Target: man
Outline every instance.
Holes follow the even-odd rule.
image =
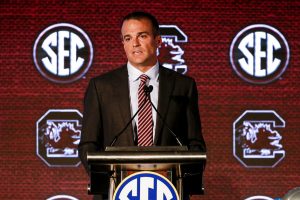
[[[86,152],[104,151],[106,147],[110,145],[118,133],[123,132],[113,145],[118,146],[172,146],[179,144],[169,129],[171,129],[183,144],[194,150],[205,151],[205,144],[201,132],[201,127],[198,106],[198,97],[196,85],[193,79],[163,67],[158,62],[156,52],[162,42],[159,32],[159,26],[157,20],[153,16],[148,13],[142,12],[133,12],[123,19],[121,31],[124,48],[128,60],[127,64],[115,70],[95,78],[91,79],[85,97],[83,123],[81,141],[79,145],[80,155],[82,161],[87,170]],[[151,85],[150,94],[150,98],[153,104],[161,115],[161,118],[149,102],[144,90],[148,88]],[[129,126],[123,130],[132,117],[137,111],[138,114]]]

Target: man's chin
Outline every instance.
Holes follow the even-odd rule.
[[[134,66],[139,66],[137,67],[143,66],[147,63],[144,62],[144,60],[133,60],[135,61],[130,61],[130,63]]]

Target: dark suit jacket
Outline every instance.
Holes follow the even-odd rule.
[[[128,73],[126,65],[96,78],[91,79],[85,95],[83,123],[81,139],[79,146],[80,157],[87,170],[86,156],[86,152],[103,151],[111,142],[114,138],[126,125],[131,117],[129,92]],[[159,69],[159,82],[158,109],[166,123],[175,134],[177,135],[184,145],[188,145],[191,149],[196,149],[201,151],[205,151],[205,144],[201,132],[201,126],[198,107],[198,95],[195,81],[191,78],[160,66]],[[167,146],[178,145],[176,141],[164,124],[158,115],[157,117],[154,145],[159,146]],[[116,142],[114,146],[134,146],[133,136],[133,132],[131,124],[129,126]]]

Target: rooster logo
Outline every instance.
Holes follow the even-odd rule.
[[[187,42],[187,36],[175,25],[160,25],[160,30],[162,38],[162,42],[163,42],[160,48],[158,49],[157,54],[161,64],[165,67],[173,70],[178,72],[184,75],[187,71],[187,67],[186,63],[184,59],[184,51],[182,47],[182,44]]]
[[[81,131],[77,129],[78,125],[78,121],[61,121],[47,120],[47,126],[45,134],[44,132],[45,138],[45,146],[47,149],[47,157],[58,157],[56,156],[65,157],[76,157],[78,156],[77,147],[80,141]]]
[[[282,144],[280,144],[280,139],[281,141],[282,137],[276,130],[272,130],[271,125],[271,124],[259,122],[259,123],[244,121],[243,124],[242,130],[237,131],[242,133],[237,137],[240,137],[239,141],[241,146],[244,150],[244,157],[263,156],[269,156],[273,155],[274,151],[278,150],[282,150]]]
[[[72,109],[51,109],[46,112],[37,122],[37,130],[36,134],[37,140],[37,155],[49,166],[77,166],[80,164],[80,160],[78,156],[78,145],[80,141],[81,135],[81,126],[82,114],[78,110]]]
[[[285,151],[283,148],[282,140],[283,136],[279,132],[280,128],[285,128],[285,122],[275,111],[267,110],[262,110],[258,111],[252,110],[248,110],[243,113],[233,124],[233,151],[234,155],[241,163],[247,167],[273,167],[277,164],[283,159],[285,155]]]

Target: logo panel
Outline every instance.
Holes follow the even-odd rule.
[[[46,199],[49,200],[79,200],[77,198],[67,195],[58,195],[54,196]]]
[[[36,124],[37,128],[36,133],[37,150],[37,155],[49,166],[78,166],[80,162],[78,155],[78,145],[80,141],[81,133],[81,126],[82,114],[77,110],[68,109],[66,110],[49,110],[38,120]]]
[[[187,43],[188,39],[188,38],[185,34],[180,28],[175,25],[161,25],[159,26],[162,39],[162,44],[157,53],[158,56],[161,64],[165,67],[173,70],[178,72],[182,74],[184,74],[187,72],[188,68],[183,57],[184,53],[183,46],[180,44]]]
[[[63,23],[52,25],[47,28],[41,32],[35,42],[33,50],[33,59],[36,67],[43,77],[47,79],[56,83],[68,83],[73,82],[81,78],[87,72],[91,65],[93,57],[93,49],[92,44],[88,36],[83,30],[76,26],[71,24]]]
[[[246,199],[244,200],[273,200],[275,199],[265,196],[252,196],[254,197],[249,197]]]
[[[243,113],[233,124],[233,153],[236,158],[246,167],[275,167],[285,156],[285,151],[281,142],[282,136],[278,130],[285,127],[285,122],[275,111],[269,110],[248,110]]]
[[[288,44],[284,36],[276,29],[268,25],[260,24],[256,24],[247,27],[238,33],[232,42],[230,49],[230,61],[233,68],[239,77],[246,81],[250,83],[259,84],[266,84],[276,80],[283,74],[287,67],[289,62],[290,52]]]
[[[153,172],[139,172],[141,173],[136,173],[129,176],[120,183],[116,190],[114,195],[113,200],[135,200],[139,199],[148,200],[179,200],[179,198],[176,190],[172,184],[168,179],[161,175]]]

